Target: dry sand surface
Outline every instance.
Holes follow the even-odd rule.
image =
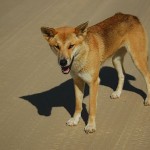
[[[146,85],[144,80],[133,64],[129,55],[126,55],[125,61],[126,79],[123,93],[120,99],[115,100],[111,100],[109,96],[116,86],[117,75],[112,66],[111,59],[104,64],[100,73],[101,83],[99,90],[97,116],[97,129],[96,133],[88,135],[84,133],[84,127],[87,121],[88,113],[88,89],[86,89],[85,96],[83,103],[83,109],[82,118],[78,126],[74,127],[68,127],[64,124],[74,112],[74,94],[72,82],[70,75],[63,75],[58,67],[56,58],[51,51],[48,45],[43,38],[39,28],[43,26],[57,27],[66,25],[75,26],[88,20],[92,25],[109,17],[118,12],[129,13],[138,16],[145,27],[150,39],[150,0],[93,0],[38,0],[28,0],[24,1],[18,0],[1,0],[0,9],[0,150],[90,150],[150,150],[150,107],[144,107],[143,102],[146,96]]]

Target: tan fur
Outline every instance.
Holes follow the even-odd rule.
[[[146,81],[148,91],[147,98],[144,105],[150,105],[150,74],[148,70],[147,57],[147,41],[145,33],[143,28],[138,18],[134,16],[130,15],[126,15],[121,13],[118,13],[113,16],[91,27],[87,28],[88,23],[87,22],[75,28],[69,27],[55,28],[57,29],[42,27],[41,29],[43,34],[45,38],[48,42],[54,53],[58,56],[58,61],[65,58],[67,61],[67,65],[70,65],[70,70],[69,70],[74,80],[75,93],[76,99],[76,106],[74,116],[67,123],[70,127],[78,124],[82,109],[82,102],[84,91],[84,84],[87,83],[90,88],[89,118],[87,126],[85,128],[86,133],[93,133],[96,129],[95,117],[96,115],[96,101],[98,93],[99,79],[99,74],[100,68],[103,62],[109,57],[113,56],[113,63],[118,73],[119,82],[116,91],[112,92],[111,98],[116,98],[120,97],[122,90],[124,82],[123,65],[124,56],[127,52],[121,47],[125,47],[130,54],[133,59],[133,61],[139,70],[143,75]]]

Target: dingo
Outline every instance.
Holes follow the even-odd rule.
[[[58,62],[60,66],[63,73],[66,74],[70,73],[73,78],[74,82],[76,101],[75,113],[71,119],[67,123],[68,126],[73,126],[77,125],[81,116],[82,106],[82,102],[84,91],[84,84],[87,83],[90,88],[89,92],[90,92],[89,100],[90,98],[89,107],[89,117],[87,126],[85,128],[85,133],[91,133],[96,131],[96,125],[95,121],[96,113],[96,101],[98,93],[98,88],[100,80],[99,77],[99,72],[102,64],[108,57],[113,56],[112,58],[113,64],[116,69],[118,73],[118,77],[119,81],[116,90],[111,94],[111,98],[119,98],[121,94],[124,82],[123,60],[127,50],[130,54],[136,66],[143,75],[145,79],[147,86],[148,94],[144,105],[150,105],[150,74],[148,70],[147,44],[147,40],[146,35],[142,26],[138,18],[134,16],[118,13],[113,16],[93,26],[89,27],[87,22],[78,26],[74,28],[70,27],[53,28],[45,27],[41,27],[41,30],[45,38],[48,42],[52,50],[58,57]],[[122,47],[126,47],[126,50],[119,49]]]

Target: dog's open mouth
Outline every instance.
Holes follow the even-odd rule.
[[[74,60],[74,56],[73,58],[70,65],[68,66],[64,66],[66,67],[61,66],[62,71],[64,74],[68,74],[70,72],[72,64]]]
[[[64,74],[68,74],[69,73],[71,69],[70,64],[69,66],[61,67],[62,71]]]

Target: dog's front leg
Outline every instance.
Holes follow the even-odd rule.
[[[93,81],[89,84],[90,90],[90,94],[89,109],[89,117],[87,126],[85,128],[85,132],[88,133],[92,133],[96,131],[96,124],[95,120],[96,114],[97,100],[98,92],[99,78],[96,79],[98,80]]]
[[[81,78],[77,77],[75,78],[74,79],[74,86],[75,92],[76,102],[75,111],[73,117],[67,121],[67,125],[69,126],[73,126],[77,125],[81,116],[82,107],[82,103],[84,92],[84,87],[85,83],[84,82]]]

